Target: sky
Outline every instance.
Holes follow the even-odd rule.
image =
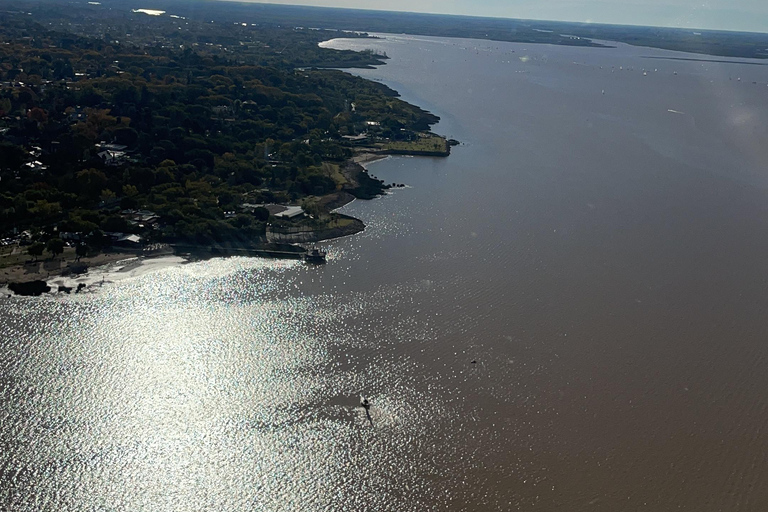
[[[764,32],[768,32],[768,0],[389,0],[385,1],[365,0],[271,0],[267,3],[289,4],[399,11],[405,11],[530,19],[677,27]]]

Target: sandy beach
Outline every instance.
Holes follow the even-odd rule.
[[[69,261],[60,259],[52,261],[40,261],[30,265],[9,267],[1,270],[4,281],[0,282],[0,294],[10,294],[7,285],[11,282],[24,282],[36,280],[45,281],[51,288],[51,294],[55,294],[60,291],[59,287],[64,287],[72,289],[82,285],[86,286],[86,291],[97,289],[106,284],[146,274],[168,267],[180,265],[186,263],[189,259],[178,256],[170,255],[139,256],[129,253],[105,253],[82,261],[89,266],[86,273],[64,275]]]
[[[356,155],[352,157],[352,161],[364,167],[367,164],[390,157],[386,154],[368,152],[364,152]]]
[[[5,259],[7,264],[12,257],[13,263],[4,267],[0,268],[0,284],[5,285],[12,282],[21,282],[37,280],[47,280],[67,273],[67,269],[72,265],[82,263],[90,268],[132,259],[138,259],[137,253],[127,252],[107,252],[89,257],[85,257],[76,262],[74,250],[69,248],[63,254],[53,259],[49,258],[35,258],[22,253],[23,247],[17,249],[12,253],[0,259],[0,263]]]

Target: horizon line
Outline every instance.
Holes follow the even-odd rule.
[[[309,4],[277,3],[258,0],[202,0],[206,1],[235,3],[242,4],[255,4],[279,7],[305,8],[323,10],[359,11],[363,12],[401,14],[410,15],[442,16],[464,18],[492,20],[503,20],[523,22],[554,23],[564,23],[576,25],[618,27],[645,28],[665,29],[686,31],[730,33],[739,34],[751,34],[768,35],[768,29],[763,31],[694,27],[683,27],[675,25],[653,25],[635,24],[623,22],[605,22],[579,21],[559,19],[527,18],[518,18],[506,16],[476,15],[438,12],[377,9],[354,7],[323,6]]]

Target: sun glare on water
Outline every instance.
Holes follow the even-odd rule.
[[[134,13],[142,13],[153,16],[159,16],[163,14],[167,11],[158,10],[144,9],[132,9],[133,14]]]

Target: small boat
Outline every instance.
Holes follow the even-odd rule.
[[[315,246],[309,251],[305,254],[304,259],[306,262],[313,263],[326,263],[326,252],[321,250]]]

